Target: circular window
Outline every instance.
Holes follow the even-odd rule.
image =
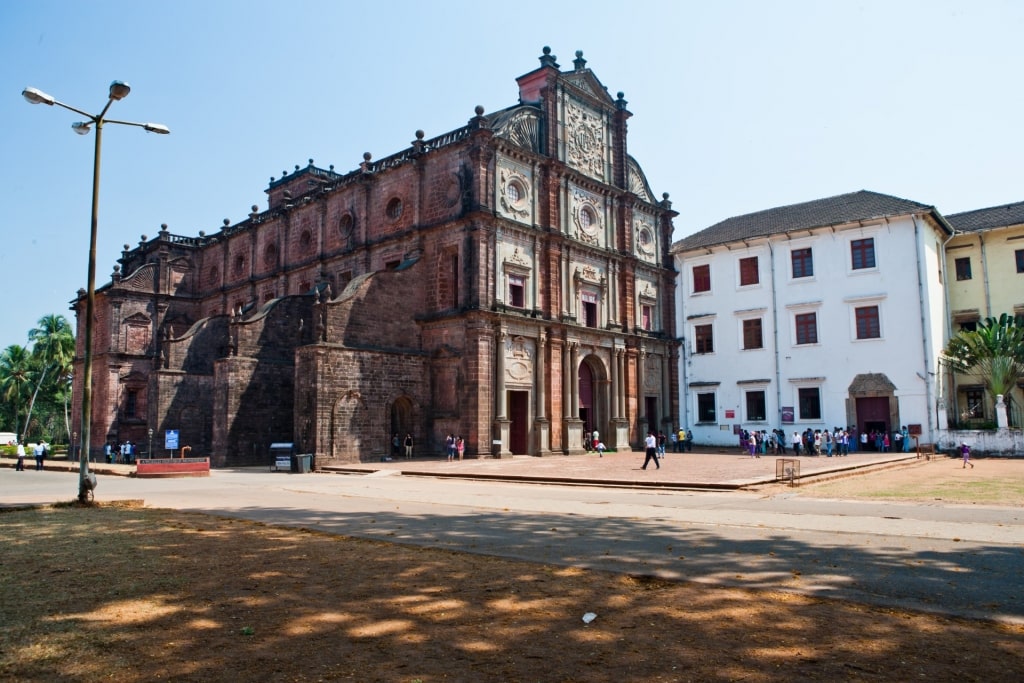
[[[340,218],[339,225],[339,232],[342,238],[348,238],[352,231],[354,226],[354,216],[350,213],[346,213]]]
[[[402,216],[403,210],[403,204],[400,198],[395,197],[390,200],[387,205],[385,211],[388,218],[393,221],[397,220]]]
[[[521,186],[515,182],[509,182],[506,186],[506,195],[509,201],[513,204],[518,204],[522,199],[524,194]]]
[[[588,207],[583,207],[579,214],[580,226],[583,230],[589,232],[593,230],[596,222],[596,217],[593,211]]]
[[[639,241],[641,245],[646,247],[650,245],[653,239],[651,234],[649,230],[644,229],[639,232]]]

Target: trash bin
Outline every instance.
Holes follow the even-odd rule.
[[[292,456],[292,466],[291,471],[295,473],[308,473],[312,471],[312,454],[298,454]]]
[[[502,449],[502,442],[499,438],[498,440],[492,440],[492,453],[493,457],[498,458],[500,457]]]

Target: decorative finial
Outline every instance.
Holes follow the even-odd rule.
[[[477,105],[474,110],[477,117],[478,116],[482,116],[484,113],[484,107],[480,105]]]
[[[417,130],[415,133],[415,138],[416,136],[417,140],[421,140],[424,138],[425,134],[423,130]]]
[[[148,240],[148,236],[145,234],[141,234],[140,237],[141,242],[145,242]]]
[[[224,218],[223,221],[223,225],[226,227],[230,225],[230,221],[228,218]]]
[[[366,151],[363,155],[363,159],[365,162],[369,162],[372,158],[372,157],[371,153],[367,152]]]
[[[313,166],[314,165],[314,161],[311,157],[309,160],[308,158],[308,164],[309,166]]]
[[[254,213],[258,213],[258,206],[256,205],[252,205],[251,207],[251,211]]]
[[[556,57],[551,54],[551,48],[545,45],[542,51],[544,53],[539,59],[543,67],[544,66],[548,66],[558,68],[559,66],[556,62]]]
[[[587,60],[583,59],[583,51],[578,49],[575,53],[574,67],[577,71],[585,69],[586,62]]]

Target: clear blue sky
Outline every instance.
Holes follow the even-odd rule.
[[[516,77],[537,68],[543,46],[549,45],[565,70],[579,49],[609,92],[623,91],[631,109],[629,152],[641,163],[656,194],[668,192],[677,211],[676,239],[735,215],[866,188],[934,205],[945,214],[1024,200],[1022,101],[1024,2],[988,0],[744,1],[635,0],[575,2],[524,0],[515,3],[312,0],[175,0],[171,2],[8,0],[0,4],[0,198],[0,347],[27,343],[27,332],[43,314],[62,313],[75,325],[67,304],[86,280],[93,139],[72,134],[73,112],[24,102],[20,91],[30,85],[83,110],[99,113],[112,80],[127,81],[133,92],[108,113],[112,118],[167,124],[170,137],[112,125],[104,128],[98,251],[98,284],[106,283],[125,242],[133,246],[166,223],[174,234],[193,235],[244,219],[253,203],[265,209],[268,180],[309,161],[347,173],[368,150],[376,159],[399,151],[423,128],[428,138],[466,124],[478,104],[490,112],[517,102]]]

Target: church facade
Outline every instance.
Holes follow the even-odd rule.
[[[273,442],[293,442],[298,452],[315,453],[317,464],[378,460],[389,453],[391,435],[413,435],[416,454],[441,454],[448,433],[464,437],[467,457],[579,453],[596,430],[609,449],[639,447],[648,430],[670,432],[679,413],[673,263],[669,250],[675,214],[666,194],[657,200],[639,164],[628,154],[627,123],[631,116],[621,92],[613,99],[578,51],[571,69],[562,70],[546,47],[537,69],[518,78],[519,103],[488,115],[479,106],[467,125],[431,139],[418,130],[410,147],[380,160],[367,153],[358,168],[344,174],[310,164],[269,182],[269,207],[208,235],[176,236],[166,229],[123,250],[110,282],[96,292],[91,452],[99,453],[105,442],[130,440],[145,447],[153,429],[157,456],[166,430],[178,430],[179,442],[218,465],[267,464]],[[81,363],[84,292],[77,301]]]

